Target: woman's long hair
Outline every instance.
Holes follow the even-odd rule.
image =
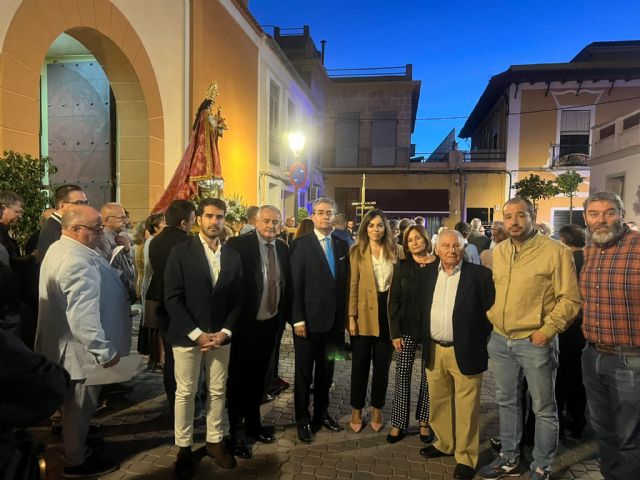
[[[381,209],[374,209],[366,213],[362,220],[356,237],[356,241],[352,248],[352,253],[358,260],[362,258],[370,242],[367,231],[368,226],[375,217],[381,217],[383,222],[385,231],[381,241],[382,243],[382,252],[385,258],[395,263],[396,259],[396,244],[386,215]]]
[[[297,239],[314,231],[314,227],[313,221],[309,218],[303,218],[300,222],[295,234],[294,239]]]
[[[412,257],[407,244],[409,234],[414,230],[418,232],[423,238],[425,242],[425,247],[427,255],[428,254],[432,253],[432,245],[424,226],[415,224],[408,227],[405,231],[403,237],[403,248],[406,258]]]

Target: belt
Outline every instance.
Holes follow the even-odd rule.
[[[432,341],[442,347],[447,348],[452,347],[454,346],[454,342],[441,341],[433,339],[432,340]]]
[[[616,355],[621,356],[640,356],[640,346],[627,346],[611,345],[599,343],[592,342],[588,341],[587,344],[594,348],[599,352],[603,353]]]

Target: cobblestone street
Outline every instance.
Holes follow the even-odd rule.
[[[355,480],[410,479],[451,479],[455,463],[453,457],[426,460],[418,454],[423,445],[419,440],[416,420],[412,420],[411,430],[414,434],[393,445],[385,443],[390,421],[395,364],[392,365],[385,414],[386,425],[382,432],[376,434],[369,426],[357,435],[346,430],[351,408],[349,404],[349,382],[351,362],[347,360],[336,363],[335,386],[332,392],[330,413],[338,418],[345,430],[336,434],[325,429],[318,433],[314,444],[306,445],[297,440],[294,418],[293,385],[270,403],[263,405],[264,425],[274,425],[278,441],[273,444],[254,444],[253,458],[246,460],[238,459],[238,467],[232,470],[220,470],[204,453],[204,419],[198,419],[194,449],[203,457],[199,464],[196,478],[261,479],[351,479]],[[121,470],[102,478],[114,480],[172,479],[177,449],[173,444],[173,428],[162,415],[166,409],[161,373],[146,371],[146,363],[141,363],[139,372],[130,383],[134,390],[115,404],[98,412],[96,420],[104,425],[106,443],[99,450],[121,462]],[[561,442],[553,479],[601,479],[597,464],[595,444],[587,431],[585,440],[580,444],[570,438]],[[491,375],[486,373],[483,387],[482,402],[480,467],[492,459],[487,440],[498,431],[497,409],[493,400],[493,383]],[[52,436],[45,426],[32,430],[49,445],[46,452],[49,479],[59,479],[62,466],[62,438]],[[288,330],[283,337],[280,375],[289,381],[293,379],[293,348],[291,334]],[[414,371],[413,392],[417,392],[418,373]],[[526,472],[521,478],[529,478]]]

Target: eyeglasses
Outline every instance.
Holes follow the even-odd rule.
[[[104,229],[104,226],[101,224],[90,227],[85,225],[79,224],[74,224],[76,225],[72,225],[72,227],[81,227],[86,229],[92,231],[97,234],[101,233]]]
[[[89,205],[89,200],[77,200],[73,201],[64,201],[61,203],[76,205]]]
[[[105,219],[114,218],[118,219],[124,222],[125,221],[130,218],[127,216],[129,215],[125,215],[121,216],[106,216]]]

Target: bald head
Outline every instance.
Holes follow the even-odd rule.
[[[100,213],[101,213],[103,220],[105,229],[119,233],[126,228],[128,218],[123,207],[117,203],[109,202],[102,206]]]
[[[102,219],[99,213],[93,207],[86,205],[72,205],[64,213],[61,220],[62,228],[62,234],[73,239],[90,248],[95,249],[100,242],[102,234]]]

